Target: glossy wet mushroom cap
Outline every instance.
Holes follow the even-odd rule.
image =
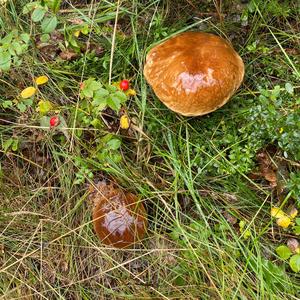
[[[143,238],[145,234],[147,226],[147,218],[146,211],[141,201],[139,201],[137,196],[131,193],[122,191],[121,189],[115,187],[111,184],[97,186],[99,191],[95,193],[93,201],[95,205],[93,209],[93,218],[94,230],[102,242],[113,247],[124,248],[132,246]]]
[[[153,89],[158,98],[170,109],[180,114],[187,116],[199,116],[212,112],[225,104],[239,87],[243,79],[244,73],[244,65],[242,59],[228,42],[222,38],[212,34],[199,32],[187,32],[171,38],[151,49],[146,58],[146,63],[144,67],[144,76]]]

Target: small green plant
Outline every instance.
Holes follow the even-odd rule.
[[[74,162],[74,163],[78,170],[75,175],[76,179],[75,178],[74,184],[80,184],[85,182],[86,178],[92,179],[95,176],[89,167],[89,164],[80,157],[75,157]]]
[[[41,39],[47,40],[48,34],[52,32],[56,29],[58,22],[58,20],[56,14],[60,8],[61,0],[48,0],[43,1],[37,1],[31,2],[25,5],[23,9],[23,14],[27,14],[31,12],[31,20],[35,23],[40,23],[41,27],[41,30],[44,35],[45,36]]]
[[[99,169],[98,165],[99,163],[104,167],[108,166],[111,162],[116,163],[120,162],[122,158],[120,154],[121,140],[116,136],[112,134],[105,134],[107,135],[97,137],[95,141],[95,145],[89,147],[88,152],[88,158],[84,159],[80,157],[75,157],[75,165],[79,171],[76,174],[75,184],[80,184],[86,181],[87,178],[92,179],[94,175],[95,170]]]
[[[299,171],[295,173],[293,172],[290,173],[290,179],[288,180],[287,187],[293,194],[293,195],[297,202],[299,209],[300,207],[300,173]]]
[[[94,78],[90,78],[81,84],[80,98],[89,100],[92,106],[93,111],[98,114],[102,111],[107,107],[109,107],[114,110],[117,111],[120,109],[122,104],[126,102],[127,98],[126,94],[115,86],[113,85],[109,85],[103,86],[98,80],[97,82]]]
[[[0,41],[0,71],[9,71],[12,65],[16,66],[20,66],[22,62],[22,55],[27,51],[30,39],[29,34],[25,33],[19,33],[18,30],[13,30],[3,37]]]
[[[296,254],[292,254],[294,253],[290,250],[290,248],[285,245],[281,245],[276,248],[276,252],[281,259],[287,261],[285,260],[289,260],[289,264],[291,269],[296,273],[300,272],[300,249],[299,247],[296,251]]]
[[[86,149],[88,159],[84,161],[77,159],[76,161],[76,165],[79,171],[76,175],[76,183],[78,184],[83,182],[87,178],[92,178],[95,164],[101,163],[104,167],[108,165],[112,162],[117,163],[121,161],[121,156],[119,150],[121,146],[121,139],[114,134],[105,132],[105,124],[103,120],[102,113],[107,107],[118,113],[122,105],[126,102],[128,95],[118,88],[117,84],[113,85],[105,85],[93,78],[90,78],[81,83],[80,88],[80,97],[81,99],[79,107],[77,111],[73,109],[72,115],[76,117],[76,121],[79,127],[90,127],[97,129],[94,133],[92,141],[87,147],[83,147]],[[77,137],[81,137],[84,133],[80,128],[76,130]]]
[[[299,110],[293,108],[293,98],[291,94],[293,91],[293,87],[287,84],[284,90],[279,86],[275,86],[273,90],[269,90],[261,89],[257,104],[250,109],[248,119],[250,125],[245,127],[245,131],[247,130],[248,135],[253,142],[259,144],[259,142],[272,143],[277,142],[279,146],[283,151],[285,157],[290,157],[293,159],[300,160],[300,151],[299,147],[300,139],[300,124],[299,122],[300,114]]]
[[[20,142],[18,138],[14,137],[10,137],[10,138],[3,142],[2,144],[2,148],[5,153],[9,151],[10,150],[15,152],[18,151]]]
[[[300,150],[298,145],[300,144],[300,124],[299,122],[300,114],[299,110],[294,109],[294,103],[293,86],[290,84],[286,84],[284,89],[276,85],[272,90],[260,89],[260,94],[257,98],[250,101],[251,107],[247,113],[243,115],[241,122],[244,125],[237,131],[235,135],[230,132],[226,134],[220,139],[220,143],[230,147],[228,156],[231,163],[241,172],[249,172],[253,166],[254,161],[257,151],[267,145],[272,143],[277,144],[285,156],[296,160],[300,160]]]
[[[119,150],[121,146],[121,140],[116,136],[112,134],[106,134],[105,136],[101,137],[99,137],[96,141],[96,145],[91,151],[91,157],[96,159],[101,163],[107,164],[111,161],[117,163],[121,161],[121,156],[119,152]]]
[[[281,265],[279,266],[275,263],[271,261],[264,258],[262,258],[262,266],[263,274],[262,274],[265,281],[272,290],[277,292],[279,291],[283,291],[289,289],[282,283],[285,282],[288,278],[287,274],[284,267],[284,266]]]
[[[300,236],[300,218],[296,218],[295,221],[296,224],[293,228],[294,234]]]
[[[75,51],[80,53],[81,52],[81,48],[84,47],[83,43],[81,43],[79,39],[78,39],[80,35],[85,35],[89,34],[90,30],[89,26],[88,24],[81,21],[80,24],[75,25],[71,26],[66,26],[64,33],[65,37],[65,44],[66,48],[69,48],[70,47],[75,50]]]

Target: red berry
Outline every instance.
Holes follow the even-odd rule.
[[[124,81],[123,79],[120,83],[120,89],[124,91],[128,90],[129,88],[129,81],[124,79]]]
[[[49,123],[50,123],[50,127],[55,127],[59,125],[60,121],[59,117],[57,116],[53,116],[52,118],[51,116]]]

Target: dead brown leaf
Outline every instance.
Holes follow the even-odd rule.
[[[257,154],[257,158],[260,172],[261,176],[265,178],[265,180],[267,180],[272,188],[276,187],[277,185],[277,180],[276,169],[277,169],[271,159],[269,153],[263,150]]]
[[[68,19],[69,22],[75,25],[80,25],[84,24],[84,21],[82,19],[76,18],[72,18],[74,19]]]
[[[223,215],[228,222],[229,223],[233,225],[237,223],[237,218],[236,218],[229,213],[230,212],[225,211],[224,210]]]
[[[89,47],[85,47],[91,52],[94,52],[96,56],[101,56],[104,52],[104,48],[100,45],[95,43],[91,43],[90,42]]]
[[[46,44],[46,45],[42,43],[43,44],[39,44],[38,43],[37,48],[41,51],[39,52],[43,59],[45,59],[47,61],[53,61],[57,56],[59,49],[56,48],[58,47],[50,44]]]
[[[298,240],[294,238],[289,238],[287,242],[287,245],[290,250],[294,253],[298,253],[297,252],[300,246]]]
[[[69,61],[74,59],[77,58],[78,54],[73,50],[69,48],[70,49],[67,49],[61,52],[59,55],[61,59]]]

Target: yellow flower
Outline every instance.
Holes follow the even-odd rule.
[[[31,96],[35,95],[36,91],[36,88],[32,86],[28,87],[23,90],[22,89],[21,96],[21,97],[25,99],[28,98],[33,97]]]
[[[47,83],[48,81],[48,77],[44,75],[42,76],[38,76],[40,77],[35,78],[35,82],[37,85],[41,85]]]
[[[128,96],[135,96],[136,95],[136,91],[133,89],[129,89],[124,93]]]
[[[284,130],[282,127],[279,129],[279,133],[281,134]]]
[[[281,217],[276,220],[277,225],[283,228],[288,228],[288,227],[291,223],[291,219],[289,217],[285,216]]]
[[[280,208],[276,207],[272,207],[271,210],[271,216],[277,218],[285,217],[286,215]]]
[[[125,114],[121,116],[120,121],[120,127],[123,129],[128,129],[130,125],[130,121],[127,115]]]

